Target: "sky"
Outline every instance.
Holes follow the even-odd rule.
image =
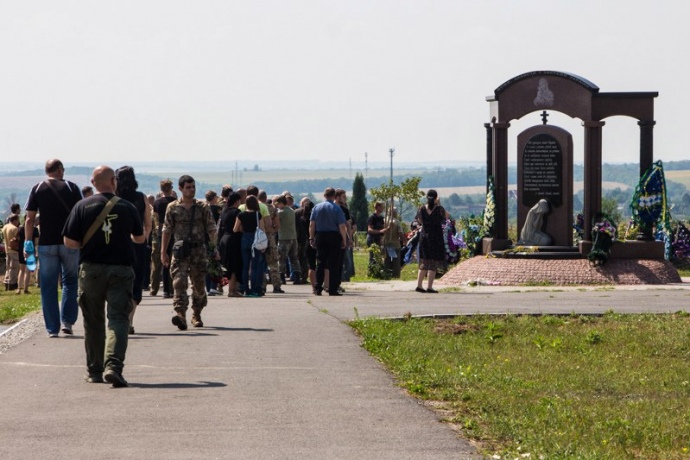
[[[485,159],[485,123],[489,121],[488,96],[506,80],[533,70],[552,70],[574,73],[596,84],[602,92],[659,91],[655,104],[655,158],[667,161],[690,159],[690,153],[683,142],[690,99],[683,76],[688,74],[686,9],[680,1],[556,0],[433,1],[381,0],[254,0],[20,1],[0,0],[0,161],[44,161],[55,156],[67,164],[81,162],[118,164],[137,161],[161,162],[199,160],[217,162],[219,169],[233,169],[235,161],[249,161],[270,169],[295,160],[310,162],[351,161],[354,166],[390,162],[389,149],[395,148],[395,163],[420,163],[435,167],[479,164]],[[635,119],[616,117],[605,121],[604,162],[638,162],[639,130]],[[582,163],[581,122],[553,112],[548,122],[569,130],[574,135],[574,161]],[[542,122],[536,113],[511,123],[509,149],[514,154],[517,133]]]

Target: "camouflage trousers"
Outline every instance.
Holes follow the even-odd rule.
[[[189,298],[187,291],[189,284],[188,280],[191,279],[192,291],[192,309],[196,311],[202,310],[207,304],[207,299],[205,281],[205,277],[207,272],[208,260],[205,247],[194,248],[191,254],[188,258],[180,260],[173,255],[171,266],[171,272],[173,291],[174,296],[173,301],[174,310],[181,313],[185,313],[189,306]]]
[[[282,283],[280,276],[280,256],[277,239],[275,233],[269,233],[268,236],[269,245],[265,253],[265,257],[271,285],[275,288],[280,288]]]

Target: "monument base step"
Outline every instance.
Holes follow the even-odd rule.
[[[492,257],[503,258],[518,258],[523,259],[527,258],[534,259],[579,259],[583,257],[578,247],[572,246],[511,246],[504,250],[491,251],[490,254]]]

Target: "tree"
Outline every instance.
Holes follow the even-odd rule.
[[[463,199],[456,193],[452,193],[449,197],[449,203],[453,206],[461,206],[463,203]]]
[[[392,182],[384,184],[377,188],[372,188],[370,192],[375,201],[381,201],[386,203],[386,220],[390,219],[390,212],[392,207],[397,206],[399,218],[402,220],[410,220],[413,218],[408,215],[411,211],[415,211],[420,205],[423,194],[419,189],[419,184],[422,178],[418,176],[414,176],[403,180],[398,186]]]
[[[358,231],[366,231],[369,211],[368,206],[368,202],[366,197],[367,191],[364,181],[364,177],[361,173],[357,173],[354,180],[352,194],[349,205],[349,208],[354,225],[355,224]]]

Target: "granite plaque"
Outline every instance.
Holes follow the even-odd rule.
[[[562,151],[559,142],[552,136],[548,134],[537,134],[529,139],[522,153],[522,165],[523,171],[520,194],[524,206],[531,207],[542,198],[548,200],[552,207],[558,207],[563,203]]]

